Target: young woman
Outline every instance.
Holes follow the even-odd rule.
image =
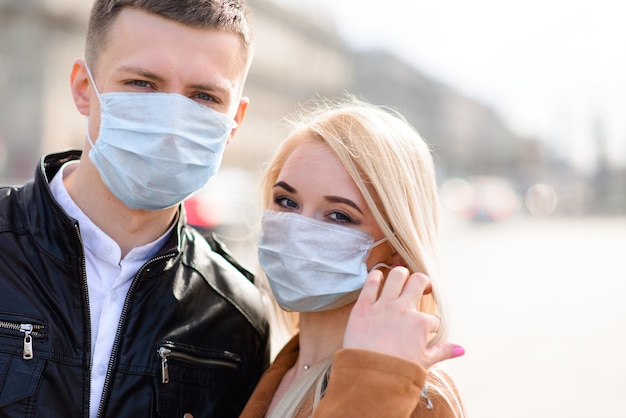
[[[241,417],[463,417],[463,406],[451,379],[436,366],[438,362],[464,354],[463,347],[445,342],[447,322],[437,275],[438,200],[433,162],[427,145],[413,128],[398,114],[353,98],[336,102],[325,101],[313,110],[303,114],[271,162],[263,180],[265,198],[259,243],[259,261],[277,303],[287,312],[298,313],[298,332],[282,350],[262,378]]]

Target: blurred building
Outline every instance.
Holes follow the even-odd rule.
[[[69,87],[69,74],[73,59],[82,56],[83,37],[90,3],[76,0],[0,0],[0,155],[0,178],[4,182],[18,182],[33,176],[35,164],[40,154],[56,149],[80,145],[85,123],[79,118],[72,102]]]
[[[295,111],[298,104],[311,99],[316,95],[331,96],[341,95],[344,90],[350,89],[352,81],[352,68],[346,49],[331,25],[318,23],[329,20],[300,14],[293,10],[286,9],[266,0],[248,0],[252,16],[255,45],[254,59],[244,93],[252,100],[245,121],[225,154],[224,163],[254,170],[271,156],[277,144],[284,135],[284,116]]]
[[[251,102],[245,121],[224,156],[224,166],[247,170],[254,179],[284,135],[283,117],[296,110],[298,104],[319,96],[341,96],[346,92],[355,93],[376,104],[391,106],[403,113],[433,147],[440,176],[507,175],[522,189],[550,171],[548,167],[550,160],[537,142],[519,138],[506,127],[495,111],[468,98],[451,88],[427,77],[401,60],[383,51],[352,51],[340,39],[329,16],[293,10],[267,0],[249,0],[253,21],[255,41],[255,57],[245,91]],[[85,119],[75,109],[69,89],[69,75],[73,59],[83,57],[84,38],[91,0],[0,0],[0,183],[20,183],[32,177],[35,165],[42,154],[68,148],[81,148],[84,140]]]
[[[522,143],[521,139],[512,133],[493,110],[464,96],[457,91],[425,76],[402,60],[384,51],[370,51],[353,55],[353,71],[356,81],[356,87],[372,102],[395,106],[418,130],[431,145],[436,156],[436,161],[440,168],[442,176],[465,176],[477,174],[502,175],[512,175],[512,169],[517,167]]]
[[[489,166],[500,164],[507,165],[511,155],[516,153],[512,135],[490,111],[450,89],[426,78],[403,62],[384,53],[357,53],[349,50],[338,36],[328,16],[305,14],[278,6],[270,1],[250,0],[256,46],[254,62],[245,91],[252,101],[246,120],[225,156],[224,164],[253,169],[268,158],[281,138],[283,116],[295,111],[297,104],[318,96],[340,96],[347,91],[359,94],[374,102],[399,108],[441,152],[441,160],[461,171],[471,172],[471,165]],[[64,148],[81,147],[84,133],[84,120],[75,109],[69,91],[69,74],[73,59],[83,56],[83,42],[90,3],[83,0],[0,0],[0,138],[5,156],[0,177],[21,179],[31,177],[34,165],[41,154]]]

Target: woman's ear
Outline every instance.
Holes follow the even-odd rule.
[[[386,264],[387,264],[393,268],[394,267],[400,266],[407,267],[406,263],[399,253],[394,251],[390,257],[389,258]]]

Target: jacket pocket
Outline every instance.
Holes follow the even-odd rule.
[[[19,403],[21,405],[12,405],[22,410],[26,404],[34,402],[33,396],[39,384],[46,360],[42,357],[37,357],[37,342],[46,339],[46,328],[43,320],[34,318],[0,312],[0,408],[3,412],[11,410],[11,404]]]
[[[223,391],[222,387],[233,387],[240,379],[241,358],[237,354],[221,350],[208,350],[168,341],[161,344],[156,351],[156,355],[160,363],[160,372],[155,381],[157,389],[156,409],[159,416],[165,417],[182,416],[186,413],[191,413],[194,417],[211,416],[218,416],[223,417],[238,416],[238,412],[229,413],[240,407],[229,402],[229,395]]]
[[[23,360],[31,360],[34,356],[34,340],[44,340],[46,336],[46,328],[42,320],[22,316],[0,313],[0,336],[4,336],[17,339],[22,339],[21,351]]]

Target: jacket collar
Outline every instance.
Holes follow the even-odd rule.
[[[22,203],[24,212],[28,217],[28,227],[37,242],[44,247],[55,257],[66,262],[74,262],[82,257],[82,246],[77,221],[69,216],[58,204],[52,195],[49,185],[50,180],[54,177],[65,163],[81,159],[82,152],[77,149],[64,152],[46,155],[41,159],[35,175],[34,181],[25,186],[25,194]],[[180,253],[184,234],[185,220],[184,212],[181,204],[174,229],[159,255]]]

